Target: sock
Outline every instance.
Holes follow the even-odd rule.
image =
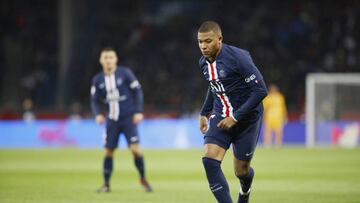
[[[249,173],[247,175],[238,177],[240,181],[240,187],[241,187],[243,192],[246,193],[250,189],[253,179],[254,175],[254,171],[252,167],[250,167]]]
[[[112,173],[113,167],[113,158],[111,157],[105,157],[104,159],[103,168],[104,184],[107,186],[109,186],[110,182],[110,178]]]
[[[217,160],[211,158],[203,157],[202,161],[205,169],[210,188],[218,202],[221,203],[232,203],[232,199],[231,198],[228,184],[220,166],[221,162]]]
[[[135,165],[138,171],[141,178],[142,179],[146,178],[145,177],[145,173],[144,160],[143,156],[136,157],[136,155],[134,160],[135,164]]]

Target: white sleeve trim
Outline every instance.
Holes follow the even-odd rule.
[[[91,92],[90,90],[92,96],[93,95],[96,93],[96,87],[95,86],[91,86]]]
[[[132,89],[136,88],[140,88],[141,87],[139,82],[140,81],[136,80],[134,81],[130,84],[130,88]]]

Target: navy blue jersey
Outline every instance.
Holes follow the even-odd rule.
[[[129,68],[118,66],[115,72],[111,75],[107,75],[101,72],[94,76],[92,80],[91,93],[91,105],[93,113],[97,116],[100,112],[99,103],[100,102],[106,103],[108,108],[108,119],[116,121],[120,120],[124,118],[128,117],[137,112],[142,112],[143,104],[143,93],[140,85],[138,81],[135,76]]]
[[[261,100],[267,95],[267,90],[261,74],[253,62],[251,57],[248,51],[232,46],[223,43],[220,52],[213,63],[208,62],[205,57],[201,57],[199,64],[206,80],[209,81],[209,88],[207,96],[201,111],[201,115],[208,116],[213,112],[217,115],[224,117],[232,117],[236,120],[248,119],[255,112],[262,113],[263,109]]]

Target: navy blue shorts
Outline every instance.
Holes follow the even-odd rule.
[[[108,119],[106,125],[105,142],[105,146],[106,148],[110,148],[112,149],[117,148],[119,140],[120,134],[124,134],[128,145],[132,144],[139,143],[139,139],[137,125],[132,122],[132,119],[128,119],[124,121],[115,121]]]
[[[217,127],[217,124],[224,118],[218,115],[210,117],[209,129],[204,138],[204,144],[215,144],[227,150],[232,143],[234,155],[237,159],[242,160],[251,160],[253,156],[258,140],[260,132],[262,119],[262,113],[261,116],[257,115],[243,121],[239,121],[235,126],[228,130],[225,130]]]

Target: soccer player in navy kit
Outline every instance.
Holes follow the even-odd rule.
[[[122,132],[124,134],[128,144],[128,146],[134,157],[135,165],[140,175],[140,182],[147,192],[151,192],[152,189],[145,176],[144,158],[140,147],[137,126],[143,119],[142,109],[143,105],[143,93],[140,84],[130,69],[126,67],[118,66],[117,65],[118,58],[115,50],[110,47],[102,49],[100,56],[100,64],[102,65],[103,71],[93,77],[91,89],[91,106],[97,123],[101,124],[106,122],[105,147],[106,150],[103,165],[103,169],[104,183],[102,187],[96,191],[101,192],[110,192],[110,179],[113,168],[113,158],[114,150],[118,147],[119,136]],[[103,102],[107,104],[108,108],[108,113],[106,118],[100,113],[99,102]]]
[[[210,188],[219,203],[232,203],[228,184],[224,175],[221,169],[221,163],[228,148],[232,144],[234,156],[234,165],[235,175],[239,178],[240,184],[240,190],[238,199],[238,203],[244,203],[249,201],[249,196],[254,175],[254,170],[250,165],[258,139],[261,125],[263,109],[262,100],[267,96],[267,90],[261,74],[254,64],[248,51],[222,43],[222,36],[221,29],[217,23],[212,21],[206,21],[200,27],[198,31],[198,44],[203,56],[201,58],[199,62],[200,67],[207,81],[209,81],[209,89],[199,117],[200,130],[204,135],[204,148],[205,154],[203,158],[203,162]]]

